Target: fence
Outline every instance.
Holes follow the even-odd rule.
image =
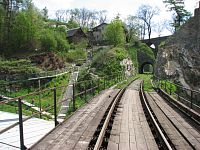
[[[20,145],[13,145],[12,141],[10,140],[8,145],[13,147],[23,149],[21,150],[28,149],[26,148],[34,143],[27,143],[26,140],[34,137],[27,137],[30,133],[24,133],[24,124],[27,124],[28,120],[36,117],[48,120],[54,119],[54,125],[56,126],[58,125],[57,116],[60,106],[64,101],[70,101],[68,112],[68,116],[72,112],[76,111],[76,109],[85,103],[87,103],[90,98],[94,96],[101,91],[125,79],[125,75],[121,72],[112,76],[108,76],[91,80],[83,81],[70,84],[73,88],[73,94],[72,98],[68,99],[60,99],[64,90],[65,90],[68,85],[45,89],[38,91],[22,96],[16,98],[8,99],[0,101],[0,106],[1,110],[10,111],[18,114],[20,120],[6,127],[0,131],[0,135],[11,129],[19,125]],[[0,143],[6,143],[0,141]],[[39,130],[45,130],[45,126],[44,129]]]
[[[184,104],[192,109],[196,110],[198,113],[200,110],[200,92],[195,90],[190,89],[174,83],[168,80],[164,80],[154,76],[153,82],[157,89],[158,88],[159,88],[163,90],[167,93],[175,98],[175,99]]]

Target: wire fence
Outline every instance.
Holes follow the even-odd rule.
[[[22,149],[22,150],[26,149],[33,143],[37,141],[35,137],[39,136],[43,138],[44,134],[41,134],[39,130],[43,131],[47,130],[45,125],[37,129],[37,123],[32,122],[29,120],[40,118],[46,120],[53,120],[55,128],[59,123],[57,119],[58,113],[63,102],[69,101],[68,110],[66,116],[69,116],[73,112],[86,103],[93,97],[101,91],[111,86],[120,82],[126,78],[124,72],[119,72],[112,76],[107,76],[90,80],[71,83],[70,86],[72,86],[73,92],[72,97],[67,99],[61,99],[63,93],[69,85],[65,85],[51,88],[45,88],[38,91],[34,91],[26,95],[14,98],[5,98],[0,101],[0,109],[18,114],[18,120],[14,122],[10,125],[6,125],[3,129],[0,129],[0,143],[4,145]],[[14,135],[19,139],[14,138],[11,133],[14,128],[17,129],[18,135]],[[28,129],[29,126],[35,130],[30,132]],[[9,143],[4,140],[7,139]],[[6,138],[4,136],[6,133]],[[18,144],[15,143],[18,141]],[[19,143],[20,140],[20,145]]]

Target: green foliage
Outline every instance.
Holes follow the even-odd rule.
[[[104,75],[115,75],[123,70],[123,68],[120,64],[120,60],[121,61],[126,58],[127,58],[128,54],[126,50],[124,48],[116,47],[115,48],[107,50],[107,49],[102,50],[98,52],[94,58],[93,57],[92,67],[96,68],[96,70],[99,74]]]
[[[121,45],[125,43],[125,34],[123,25],[122,21],[118,19],[114,19],[114,21],[113,19],[109,25],[107,25],[105,32],[106,39],[111,43],[109,44],[113,44],[114,46]]]
[[[151,59],[155,60],[155,57],[153,52],[151,48],[144,43],[140,43],[136,46],[135,46],[138,50],[139,51],[140,51],[148,55]]]
[[[161,86],[162,84],[162,88],[165,89],[166,86],[166,92],[169,93],[170,93],[170,89],[171,89],[171,93],[175,93],[176,92],[178,88],[177,89],[176,85],[173,85],[175,84],[168,82],[170,81],[165,80],[161,80],[160,83]]]
[[[75,62],[80,59],[84,59],[85,61],[86,57],[86,52],[80,49],[75,49],[77,50],[72,50],[65,54],[65,58],[67,62],[72,62],[70,63]]]
[[[134,47],[128,47],[127,50],[130,57],[133,63],[133,64],[135,67],[136,69],[138,67],[137,54],[137,49]]]
[[[184,0],[178,0],[180,1],[174,0],[164,0],[162,1],[166,4],[166,8],[167,6],[170,12],[171,11],[175,13],[174,22],[173,21],[172,25],[175,29],[175,30],[177,29],[190,18],[192,14],[185,9],[184,6],[185,8],[184,4]]]
[[[162,41],[159,45],[158,47],[161,48],[165,46],[165,41]]]
[[[116,85],[118,86],[114,87],[118,89],[123,89],[124,88],[131,82],[139,78],[140,77],[134,76],[129,77],[127,80],[125,80],[122,82]]]
[[[57,50],[59,51],[63,51],[67,52],[70,48],[70,46],[66,39],[60,34],[58,32],[55,36],[57,37],[55,37],[57,42]]]
[[[152,83],[151,85],[152,75],[148,74],[139,74],[138,77],[144,80],[144,91],[150,92],[154,91],[153,88]]]
[[[41,49],[45,51],[51,51],[56,50],[57,46],[57,42],[55,38],[54,37],[54,33],[53,31],[49,29],[50,30],[45,29],[47,30],[43,30],[43,32],[41,32],[40,40],[41,42]]]
[[[33,73],[41,71],[41,70],[32,64],[31,64],[30,60],[20,59],[22,60],[0,60],[0,72],[7,74],[24,74]]]
[[[68,21],[67,25],[68,29],[76,28],[79,27],[78,23],[71,19],[71,20]]]
[[[26,1],[26,3],[23,3],[22,9],[12,14],[12,19],[8,28],[9,33],[5,30],[7,30],[6,26],[8,26],[3,23],[5,18],[6,17],[1,17],[2,14],[0,13],[0,23],[1,31],[4,31],[3,32],[0,36],[1,43],[5,43],[1,48],[6,56],[10,56],[17,53],[22,53],[27,52],[31,53],[35,52],[36,49],[40,51],[68,51],[69,47],[69,45],[66,39],[66,33],[65,28],[61,27],[56,28],[47,26],[47,23],[44,21],[48,21],[47,18],[47,10],[44,10],[44,12],[39,12],[37,8],[35,8],[31,1]],[[1,8],[0,11],[1,12]]]

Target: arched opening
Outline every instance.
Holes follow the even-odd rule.
[[[149,62],[145,62],[141,65],[140,72],[141,74],[145,74],[143,73],[149,74],[153,74],[154,71],[153,64]]]
[[[156,47],[153,43],[152,45],[151,43],[150,48],[155,49]]]

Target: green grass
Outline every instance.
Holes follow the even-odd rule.
[[[144,91],[151,92],[155,91],[154,90],[153,87],[151,83],[151,80],[153,76],[152,74],[140,74],[136,76],[138,76],[138,77],[144,80]]]
[[[34,65],[32,64],[30,60],[21,59],[19,60],[0,60],[0,68],[1,72],[3,72],[5,74],[26,74],[38,72],[41,72],[41,70]]]
[[[68,84],[69,76],[69,74],[66,74],[53,79],[45,85],[41,85],[41,90],[45,89],[46,88],[53,88],[55,84],[56,87],[66,86],[62,88],[57,88],[56,92],[57,104],[57,109],[59,112],[60,105],[59,100],[61,100],[63,92],[65,91]],[[40,107],[40,100],[41,102],[41,108],[44,109],[48,107],[53,105],[54,94],[52,89],[47,91],[43,92],[39,95],[27,96],[23,99],[30,103],[32,103],[34,100],[34,105],[38,107]],[[28,91],[35,91],[39,89],[37,88],[28,89],[30,88],[28,87],[24,87],[19,90],[19,91],[8,94],[7,96],[12,97],[18,97],[23,96],[28,94]],[[15,108],[11,104],[8,104],[4,105],[0,105],[0,110],[3,111],[9,112],[16,113]],[[33,110],[29,111],[31,112],[25,111],[29,108],[23,107],[23,112],[25,115],[29,115],[31,114]],[[49,109],[48,112],[53,113],[53,108],[51,109]]]
[[[137,76],[134,76],[130,77],[127,79],[116,85],[118,86],[114,87],[118,89],[123,89],[125,87],[132,81],[138,78]]]

